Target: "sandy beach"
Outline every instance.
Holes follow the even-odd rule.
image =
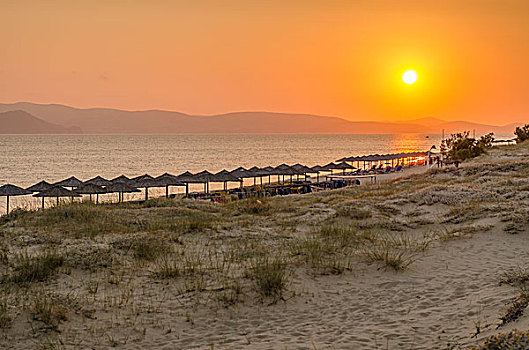
[[[529,247],[526,243],[529,206],[529,144],[491,149],[488,154],[455,168],[432,169],[420,174],[405,174],[377,183],[303,195],[245,200],[225,205],[186,200],[153,199],[143,204],[76,204],[32,212],[17,211],[1,219],[0,238],[2,273],[0,316],[1,348],[105,349],[111,347],[131,349],[466,349],[479,344],[489,336],[514,329],[527,329],[529,320],[523,304],[516,313],[508,312],[514,300],[523,301],[519,286],[506,276],[526,277]]]

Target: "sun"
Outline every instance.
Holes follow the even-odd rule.
[[[417,73],[413,70],[408,70],[403,73],[402,78],[403,82],[409,85],[413,84],[417,81],[418,77]]]

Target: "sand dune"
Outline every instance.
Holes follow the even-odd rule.
[[[528,328],[526,314],[504,325],[500,320],[520,290],[501,282],[505,273],[525,264],[529,258],[527,236],[529,145],[499,148],[457,169],[434,169],[424,173],[404,176],[387,182],[332,191],[220,205],[190,201],[153,200],[145,205],[70,205],[38,212],[20,213],[2,219],[1,235],[5,309],[0,308],[0,320],[5,334],[0,346],[24,349],[61,344],[69,348],[240,349],[465,349],[500,331]],[[37,281],[22,272],[33,269],[43,275]],[[33,265],[34,261],[52,270],[46,274]]]

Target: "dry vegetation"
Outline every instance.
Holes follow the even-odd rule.
[[[165,313],[168,300],[177,301],[178,308],[171,310],[172,316],[193,324],[194,314],[206,310],[213,312],[238,305],[249,307],[266,307],[271,304],[286,303],[304,291],[296,290],[297,281],[306,277],[322,279],[329,275],[353,274],[359,266],[371,265],[402,274],[427,250],[456,239],[463,239],[490,229],[492,220],[502,226],[507,234],[523,232],[529,222],[529,162],[510,161],[507,155],[501,162],[489,162],[486,155],[466,167],[439,169],[386,183],[304,195],[244,200],[225,205],[194,201],[153,199],[141,205],[77,203],[34,212],[16,211],[1,219],[0,242],[1,289],[0,294],[0,326],[4,335],[0,343],[5,345],[24,340],[46,348],[69,347],[106,347],[141,342],[147,332],[171,332],[171,325],[163,324],[155,315]],[[506,148],[506,154],[526,151],[527,145]],[[506,322],[516,317],[516,310],[506,317]],[[525,297],[520,300],[524,309],[529,299]],[[83,332],[69,323],[82,324]]]

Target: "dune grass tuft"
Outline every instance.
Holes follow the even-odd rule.
[[[64,262],[64,258],[62,255],[55,251],[48,250],[31,256],[27,253],[23,253],[18,255],[15,260],[15,264],[11,275],[7,277],[7,281],[14,283],[27,283],[39,281],[44,281],[52,275]]]
[[[288,281],[287,261],[279,257],[262,256],[257,258],[252,261],[250,267],[247,269],[246,276],[254,281],[261,296],[266,297],[271,297],[275,300],[279,300],[283,295],[283,293],[286,288]]]

